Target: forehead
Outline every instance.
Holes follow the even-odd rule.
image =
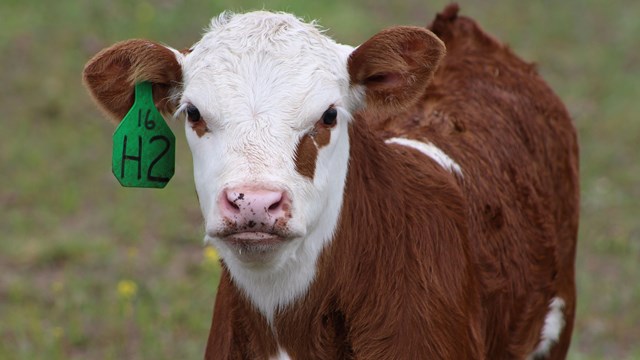
[[[282,105],[287,104],[316,103],[314,96],[334,102],[349,85],[346,63],[351,48],[337,43],[325,35],[313,24],[306,23],[289,14],[262,12],[243,14],[225,13],[213,20],[210,27],[201,40],[194,45],[184,61],[185,96],[205,99],[217,106],[225,105],[228,101],[243,103],[254,111],[260,111],[261,102]]]

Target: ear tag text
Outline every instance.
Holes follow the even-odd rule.
[[[174,174],[175,168],[175,137],[154,104],[152,92],[152,84],[148,82],[143,82],[135,85],[135,97],[134,104],[122,120],[116,129],[113,136],[112,171],[122,186],[127,187],[158,188],[164,188]]]

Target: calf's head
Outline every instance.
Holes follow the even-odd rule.
[[[96,55],[85,67],[83,80],[97,102],[114,119],[121,119],[133,103],[133,85],[141,81],[152,81],[157,108],[164,113],[183,116],[186,136],[193,155],[195,183],[206,227],[206,240],[216,246],[232,274],[247,271],[265,272],[284,268],[296,262],[314,263],[320,250],[332,237],[338,221],[349,162],[349,125],[355,112],[364,107],[374,111],[396,111],[416,101],[422,93],[444,53],[444,44],[428,30],[415,27],[397,27],[382,31],[356,49],[338,44],[323,34],[315,25],[302,22],[291,15],[264,12],[233,15],[226,13],[215,19],[202,39],[188,50],[180,51],[146,40],[132,40],[118,43]]]

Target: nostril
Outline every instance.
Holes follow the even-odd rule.
[[[227,200],[228,201],[228,205],[232,208],[236,210],[240,210],[240,208],[236,203],[235,201]]]
[[[278,209],[280,206],[282,202],[280,199],[279,201],[278,201],[274,203],[270,206],[269,206],[268,210],[272,211]]]
[[[267,212],[272,216],[279,217],[284,215],[288,211],[289,205],[289,200],[287,195],[283,192],[279,192],[273,199],[271,204],[268,208]]]
[[[241,210],[238,201],[240,201],[244,198],[244,194],[242,193],[230,192],[226,192],[223,196],[225,205],[226,205],[227,210],[231,211],[233,213],[239,213]]]

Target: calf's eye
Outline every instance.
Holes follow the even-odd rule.
[[[337,110],[333,107],[331,107],[325,111],[322,116],[322,121],[324,125],[329,126],[333,126],[336,124],[337,118]]]
[[[201,120],[201,116],[199,111],[194,105],[190,104],[189,104],[186,109],[187,116],[188,120],[189,121],[193,123],[198,122]]]

